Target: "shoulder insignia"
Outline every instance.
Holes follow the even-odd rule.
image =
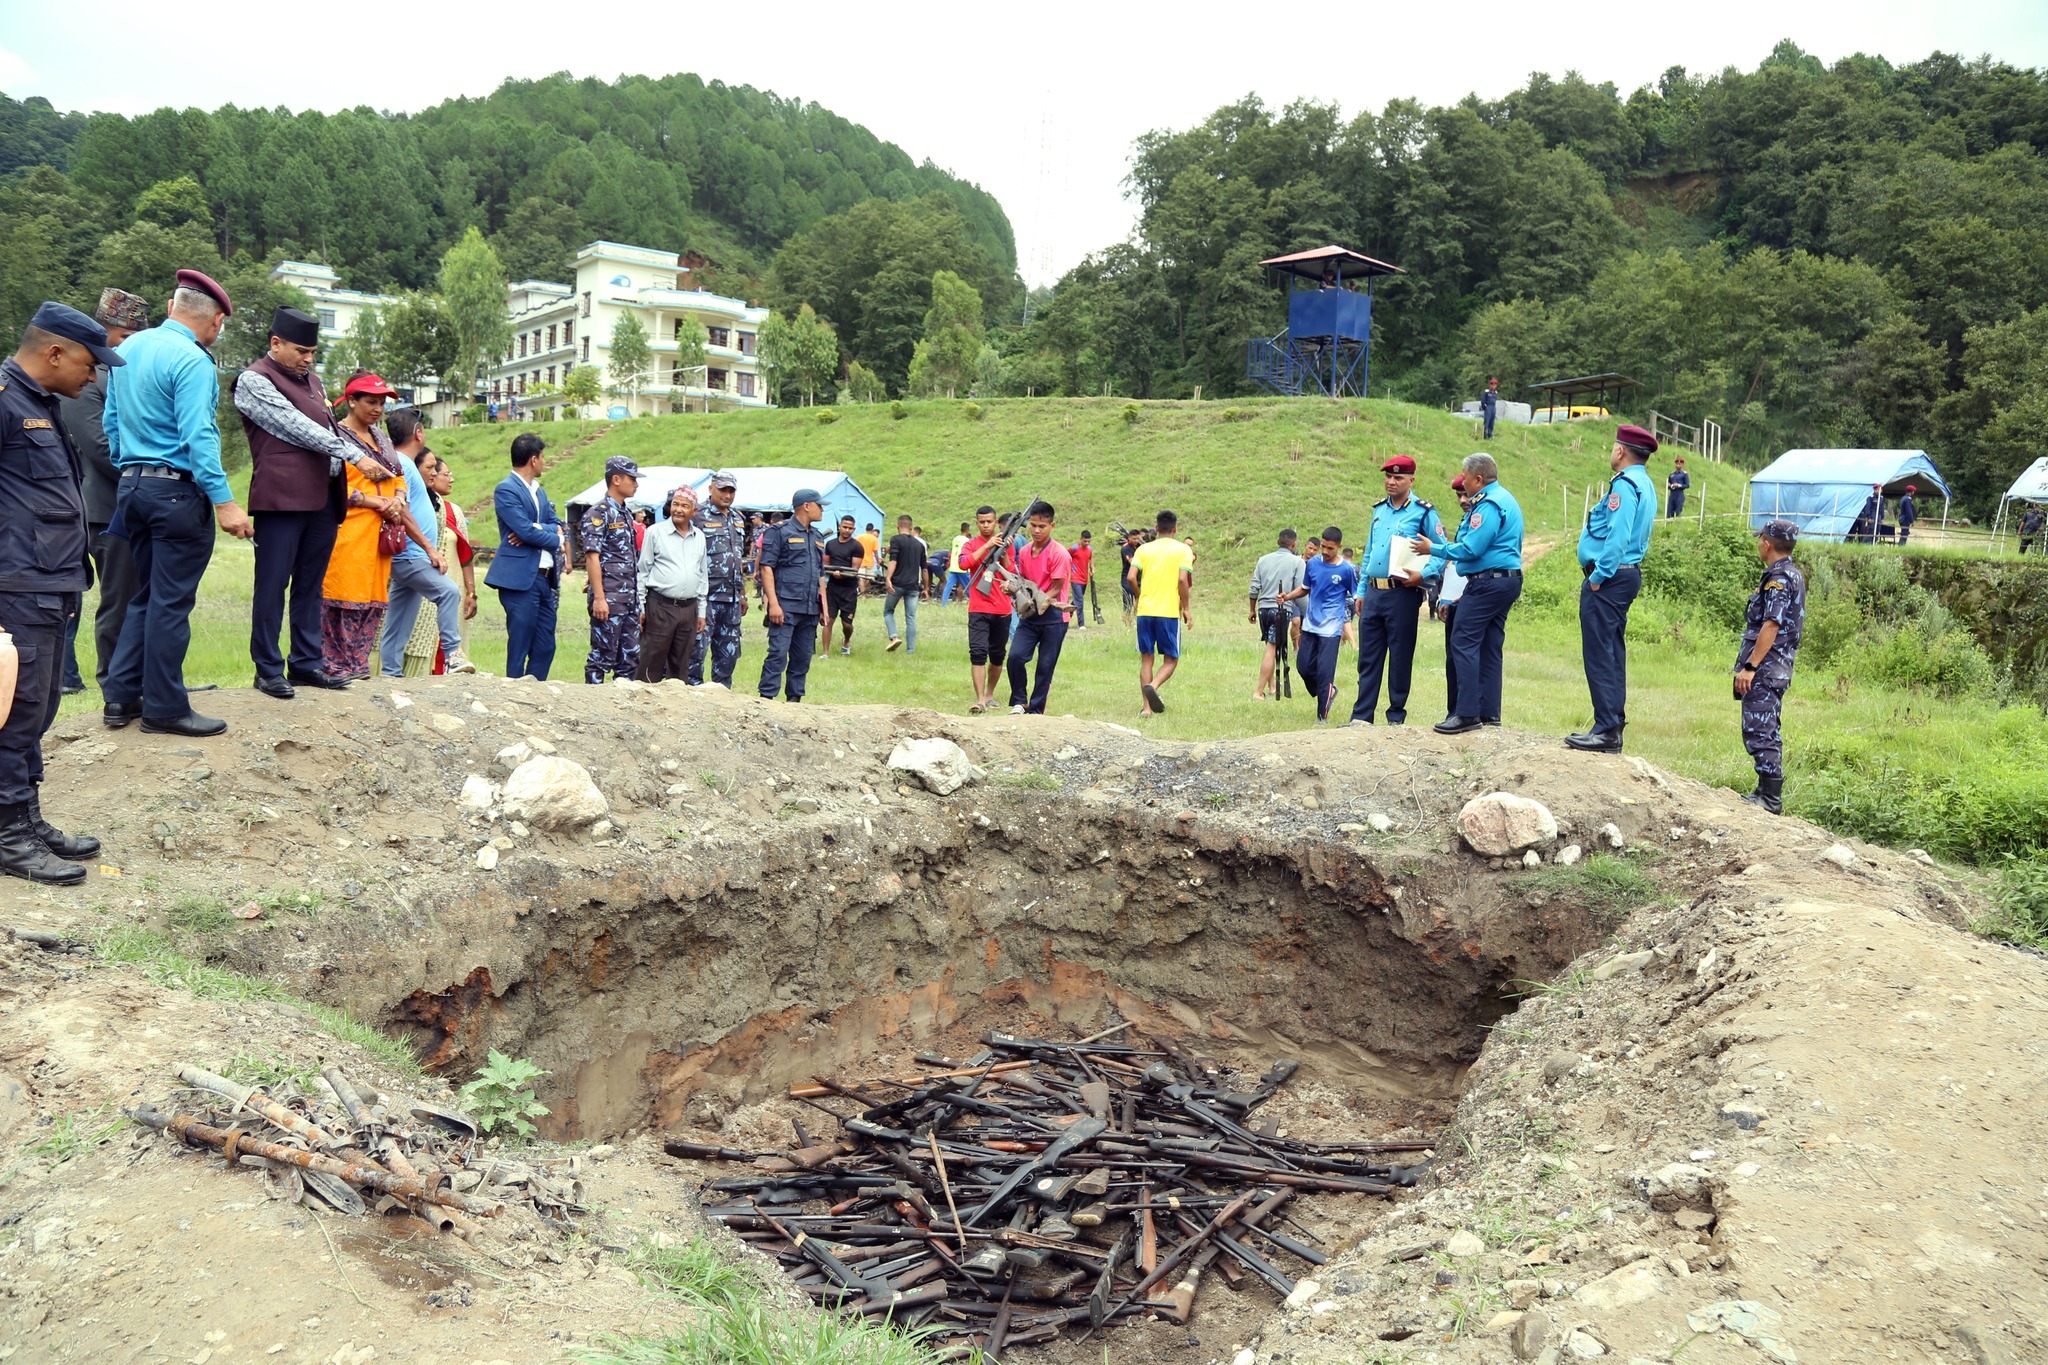
[[[1382,498],[1372,505],[1376,508],[1388,505],[1389,500],[1385,498]]]
[[[1771,580],[1764,585],[1765,591],[1783,591],[1787,586],[1785,582],[1781,580]]]
[[[1427,511],[1435,511],[1434,505],[1425,499],[1416,498],[1415,501],[1417,506]]]
[[[1620,498],[1618,493],[1611,493],[1607,501],[1608,510],[1613,511],[1619,510],[1620,506]]]
[[[53,423],[48,418],[25,418],[21,423],[22,429],[53,429]]]

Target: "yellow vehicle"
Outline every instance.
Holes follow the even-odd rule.
[[[1531,413],[1530,424],[1557,423],[1588,418],[1609,418],[1612,414],[1602,406],[1592,405],[1576,405],[1568,407],[1538,407]]]

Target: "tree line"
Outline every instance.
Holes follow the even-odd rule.
[[[1435,404],[1475,396],[1490,376],[1515,398],[1533,381],[1617,369],[1643,382],[1629,406],[1719,420],[1749,457],[1803,445],[1900,445],[1930,448],[1969,505],[1984,508],[2032,456],[2048,373],[2048,204],[2048,73],[1938,54],[1905,66],[1861,54],[1827,66],[1786,41],[1754,70],[1696,76],[1679,67],[1625,97],[1612,85],[1538,75],[1507,97],[1431,108],[1405,99],[1346,119],[1333,104],[1302,102],[1275,111],[1253,96],[1221,108],[1196,128],[1150,133],[1135,145],[1128,185],[1140,211],[1133,238],[1094,253],[1064,276],[1026,326],[996,336],[1009,379],[1043,391],[1169,397],[1244,393],[1244,343],[1284,327],[1283,297],[1255,264],[1280,253],[1337,242],[1399,265],[1408,273],[1374,281],[1373,391]]]

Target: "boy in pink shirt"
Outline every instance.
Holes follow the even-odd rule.
[[[1070,552],[1054,538],[1054,508],[1040,499],[1027,508],[1028,543],[1016,557],[1017,573],[1041,589],[1052,605],[1035,616],[1020,616],[1011,639],[1007,661],[1012,713],[1044,714],[1053,678],[1068,626],[1069,580],[1073,571]],[[1035,651],[1038,658],[1027,701],[1026,666]]]

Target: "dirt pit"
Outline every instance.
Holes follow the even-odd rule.
[[[662,1137],[777,1148],[824,1115],[787,1099],[789,1085],[914,1071],[918,1052],[969,1056],[987,1028],[1076,1039],[1120,1018],[1254,1076],[1280,1056],[1303,1066],[1265,1113],[1317,1136],[1445,1135],[1424,1185],[1393,1201],[1317,1195],[1299,1204],[1334,1256],[1300,1306],[1278,1310],[1265,1286],[1205,1284],[1190,1331],[1158,1322],[1116,1336],[1112,1361],[1502,1361],[1521,1345],[1713,1365],[1760,1349],[1688,1318],[1720,1301],[1765,1303],[1775,1337],[1805,1359],[2039,1359],[2048,1331],[2040,1284],[2043,1102],[2015,1077],[2041,1053],[2041,966],[1963,934],[1976,902],[1941,870],[1768,816],[1635,760],[1566,753],[1551,736],[1343,731],[1191,746],[1056,718],[958,718],[905,709],[778,707],[712,692],[474,680],[371,684],[289,705],[223,693],[230,734],[203,744],[68,721],[52,738],[45,809],[108,843],[86,886],[64,893],[0,884],[5,923],[130,944],[129,965],[11,950],[0,992],[0,1330],[17,1362],[109,1358],[187,1362],[546,1361],[601,1334],[669,1331],[690,1311],[635,1279],[633,1248],[705,1236],[696,1187],[731,1168],[663,1157]],[[479,1246],[423,1242],[375,1220],[323,1220],[264,1197],[258,1178],[110,1123],[124,1103],[165,1100],[178,1061],[220,1069],[245,1051],[445,1099],[496,1050],[545,1067],[546,1141],[584,1158],[590,1216],[574,1237],[493,1229]],[[1464,801],[1496,789],[1541,799],[1559,825],[1534,867],[1471,853],[1454,831]],[[574,757],[605,798],[605,819],[553,830],[504,807],[501,784],[535,754]],[[254,981],[342,1011],[418,1048],[429,1077],[391,1076],[318,1016],[232,983]],[[886,766],[891,747],[904,737],[952,739],[980,769],[980,781],[940,796]]]

